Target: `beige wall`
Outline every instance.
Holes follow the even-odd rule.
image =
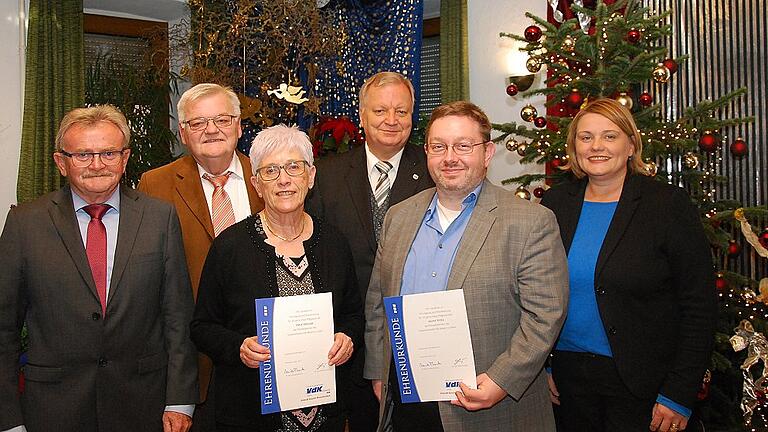
[[[9,206],[16,202],[16,182],[18,171],[19,150],[21,137],[21,124],[23,104],[23,72],[24,46],[23,42],[24,22],[24,0],[6,0],[0,2],[0,41],[0,63],[3,67],[0,71],[0,94],[3,98],[3,103],[0,103],[0,227],[4,225]]]
[[[524,15],[527,11],[541,17],[546,16],[546,2],[542,0],[522,2],[518,0],[491,1],[485,0],[468,0],[470,96],[471,101],[483,108],[493,123],[522,122],[519,114],[526,101],[519,97],[512,98],[506,95],[507,80],[513,69],[521,69],[525,73],[525,55],[519,56],[510,67],[509,55],[515,50],[510,39],[498,37],[500,32],[520,34],[533,22]],[[502,145],[498,145],[496,154],[490,167],[488,176],[493,183],[500,184],[501,180],[525,173],[536,173],[543,172],[543,166],[534,164],[522,165],[518,164],[519,156],[506,150]],[[544,97],[539,97],[531,100],[539,113],[544,114]],[[534,86],[542,86],[544,72],[539,72]]]

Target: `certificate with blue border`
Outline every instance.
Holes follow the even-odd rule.
[[[261,398],[261,413],[266,414],[336,402],[335,366],[328,366],[328,354],[334,341],[334,331],[332,297],[331,293],[256,299],[255,304],[258,343],[270,349],[271,353],[270,359],[261,363],[259,367],[259,382]]]
[[[450,290],[437,292],[383,298],[393,355],[393,366],[403,404],[430,401],[447,401],[456,399],[455,392],[460,391],[459,383],[462,382],[471,388],[477,388],[474,358],[463,290]]]

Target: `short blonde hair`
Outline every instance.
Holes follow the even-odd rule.
[[[112,124],[120,130],[123,136],[122,148],[128,148],[130,144],[130,130],[125,117],[119,109],[112,105],[106,104],[104,105],[96,105],[91,107],[77,108],[72,110],[66,114],[60,123],[55,142],[56,151],[61,151],[63,148],[63,137],[70,128],[75,125],[92,126],[100,122],[107,122]]]
[[[569,170],[578,178],[582,178],[587,175],[579,165],[576,157],[575,144],[579,121],[588,113],[601,115],[615,124],[627,135],[634,146],[634,151],[628,163],[628,169],[630,173],[647,175],[648,171],[646,164],[642,160],[642,139],[631,112],[617,101],[609,98],[600,98],[589,103],[577,113],[569,125],[566,142],[566,152],[569,162],[560,169]]]
[[[279,124],[262,130],[255,136],[250,149],[249,156],[252,167],[252,174],[255,175],[263,159],[274,152],[279,151],[286,151],[297,150],[308,163],[310,167],[313,166],[313,147],[306,133],[300,130],[295,126],[288,126],[283,124]]]
[[[189,105],[205,97],[219,94],[223,94],[229,102],[232,115],[240,116],[240,102],[235,92],[230,87],[212,83],[202,83],[194,86],[183,93],[177,105],[178,117],[179,123],[184,123],[187,119],[187,110]]]
[[[408,88],[411,98],[411,111],[412,113],[415,105],[415,93],[413,85],[409,79],[402,75],[396,72],[386,72],[380,72],[368,78],[364,83],[359,92],[359,108],[360,112],[364,108],[368,92],[371,87],[382,87],[388,85],[395,85],[402,84]]]

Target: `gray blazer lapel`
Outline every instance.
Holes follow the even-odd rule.
[[[66,186],[53,195],[52,200],[52,204],[49,208],[49,213],[53,223],[63,243],[71,257],[78,271],[96,299],[98,299],[98,296],[86,253],[75,212],[71,194],[70,186]]]
[[[484,181],[476,206],[464,232],[455,258],[451,268],[447,289],[461,289],[468,274],[496,219],[493,211],[497,208],[496,189],[488,181]]]
[[[108,306],[118,289],[120,281],[132,252],[134,245],[137,232],[141,223],[144,207],[140,202],[138,193],[130,189],[121,186],[120,207],[120,213],[117,242],[116,247],[108,301]]]

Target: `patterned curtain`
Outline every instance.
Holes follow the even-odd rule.
[[[73,108],[82,106],[84,102],[83,7],[82,0],[29,0],[29,24],[26,57],[26,68],[22,135],[17,193],[17,200],[21,202],[28,201],[62,186],[63,180],[56,167],[52,157],[58,125],[64,114]]]
[[[327,7],[334,8],[340,28],[346,28],[348,40],[338,58],[332,60],[341,62],[343,73],[339,74],[335,72],[336,68],[329,64],[320,72],[315,91],[324,99],[322,110],[326,115],[346,115],[354,122],[358,122],[358,92],[365,79],[381,71],[392,71],[401,73],[412,81],[416,92],[415,96],[418,106],[420,81],[420,53],[421,49],[423,5],[422,0],[338,0],[330,3]]]
[[[440,87],[443,103],[459,100],[465,100],[469,98],[468,46],[467,23],[467,9],[466,0],[442,0],[440,6]]]

